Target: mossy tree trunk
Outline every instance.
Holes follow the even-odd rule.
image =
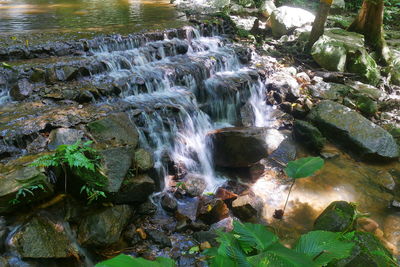
[[[317,14],[313,24],[312,30],[310,35],[309,40],[306,46],[306,51],[310,51],[315,42],[323,35],[324,31],[325,23],[329,14],[330,9],[333,2],[333,0],[321,0]]]
[[[348,28],[349,31],[353,31],[364,35],[367,46],[368,45],[378,53],[382,58],[384,63],[388,63],[390,59],[390,54],[385,41],[384,37],[383,26],[384,4],[384,0],[364,0],[361,8],[357,17],[352,24]]]

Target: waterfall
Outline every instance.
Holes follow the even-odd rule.
[[[138,116],[141,145],[153,151],[155,166],[159,175],[164,178],[164,186],[168,187],[169,171],[168,160],[183,167],[187,173],[201,174],[208,186],[207,191],[214,191],[223,179],[216,174],[213,166],[211,146],[207,141],[207,134],[211,131],[223,127],[241,125],[240,116],[240,108],[247,102],[252,108],[254,115],[254,126],[267,127],[270,123],[269,119],[270,107],[265,104],[265,87],[255,71],[241,64],[234,45],[227,40],[219,36],[202,36],[198,30],[192,27],[186,27],[186,36],[184,40],[173,38],[148,43],[143,47],[138,46],[138,41],[125,43],[125,50],[116,44],[111,43],[111,47],[103,45],[101,49],[95,53],[95,59],[104,62],[108,69],[108,73],[95,76],[98,82],[111,78],[114,82],[122,80],[126,83],[127,90],[123,94],[124,100],[145,110]],[[186,53],[177,52],[185,47]],[[143,81],[138,85],[137,80]],[[172,108],[178,112],[171,112]]]

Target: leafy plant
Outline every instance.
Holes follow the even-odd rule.
[[[29,185],[23,185],[18,191],[15,197],[8,202],[12,205],[20,204],[19,203],[21,202],[21,198],[26,198],[29,193],[32,196],[34,196],[34,192],[37,190],[41,190],[46,191],[46,190],[42,184],[31,184]]]
[[[99,173],[99,164],[100,158],[96,150],[91,147],[92,141],[88,141],[82,144],[79,140],[74,144],[70,145],[59,145],[54,153],[42,156],[33,162],[31,166],[44,167],[61,167],[64,174],[65,190],[67,192],[67,171],[71,170],[79,176],[84,179],[86,183],[81,188],[80,193],[86,193],[89,203],[101,197],[106,197],[105,192],[95,189],[103,186],[102,180],[105,178]]]
[[[130,256],[123,254],[121,254],[111,259],[101,262],[95,265],[95,267],[131,267],[135,266],[146,267],[172,267],[176,266],[174,261],[173,260],[168,258],[158,257],[155,261],[151,261],[141,258],[134,258]]]
[[[324,266],[333,260],[345,258],[349,256],[354,245],[353,243],[346,240],[341,240],[342,234],[324,231],[312,231],[302,236],[296,244],[293,249],[289,249],[280,243],[278,237],[273,233],[267,230],[265,226],[258,224],[245,223],[245,224],[235,221],[232,233],[219,232],[217,240],[221,245],[217,248],[211,248],[205,252],[210,257],[209,262],[211,267],[235,266],[240,267],[270,267],[280,266],[291,267],[311,267]]]
[[[287,166],[284,170],[287,176],[293,179],[293,181],[290,187],[285,203],[284,208],[279,210],[275,210],[273,217],[277,219],[282,219],[289,199],[291,191],[297,179],[309,177],[310,176],[323,167],[324,163],[323,159],[319,157],[305,157],[294,161],[290,161]]]

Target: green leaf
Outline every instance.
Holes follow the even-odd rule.
[[[140,267],[174,267],[176,263],[172,260],[167,258],[163,258],[159,257],[155,261],[151,261],[141,258],[134,258],[130,256],[123,254],[121,254],[111,259],[101,262],[95,265],[97,267]]]
[[[248,260],[253,266],[262,267],[316,267],[320,266],[315,263],[305,254],[299,253],[286,247],[279,243],[275,243],[269,247],[267,251],[252,257],[248,257]]]
[[[2,62],[2,67],[6,69],[9,69],[14,70],[14,68],[10,65],[4,62]]]
[[[337,233],[325,231],[313,231],[301,236],[301,237],[293,249],[299,253],[303,253],[315,260],[313,261],[320,265],[326,265],[331,261],[335,259],[341,259],[350,256],[352,248],[354,247],[354,243],[347,241],[343,241],[339,239],[342,237],[342,233]]]
[[[218,236],[217,241],[221,243],[218,249],[218,255],[225,257],[229,257],[236,264],[241,267],[249,267],[251,266],[248,261],[247,261],[245,252],[244,252],[239,243],[231,233],[219,232],[218,231],[219,238]]]
[[[285,173],[290,177],[294,179],[302,178],[310,176],[323,167],[324,163],[323,159],[319,157],[304,157],[306,158],[301,158],[295,161],[290,161],[285,169]]]
[[[243,224],[235,220],[233,224],[234,226],[234,232],[239,235],[238,239],[240,244],[244,250],[248,253],[249,252],[255,248],[260,251],[265,250],[269,246],[274,243],[278,242],[277,236],[271,232],[267,230],[265,226],[260,224],[245,223]]]
[[[200,250],[199,246],[193,246],[195,247],[191,247],[188,252],[189,254],[193,254],[199,252]]]

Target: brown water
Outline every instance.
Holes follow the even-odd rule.
[[[61,31],[65,32],[72,31],[125,31],[133,32],[144,30],[176,27],[185,20],[183,16],[173,6],[169,4],[169,0],[0,0],[0,29],[1,33],[12,33],[16,34],[29,31],[37,32],[50,31]]]
[[[347,154],[338,150],[332,145],[332,149],[340,156],[326,160],[323,169],[313,177],[298,180],[293,188],[283,222],[272,218],[274,210],[283,208],[290,182],[283,175],[281,179],[276,179],[276,173],[267,173],[256,182],[252,187],[255,192],[264,202],[263,216],[267,222],[275,228],[280,236],[289,243],[294,240],[301,234],[312,230],[313,223],[320,213],[333,201],[341,200],[356,203],[358,210],[363,213],[368,213],[371,218],[378,222],[385,235],[385,239],[389,241],[400,250],[400,213],[388,207],[393,197],[385,187],[392,185],[400,172],[400,164],[396,162],[384,164],[371,164],[357,161]],[[308,156],[300,152],[302,156]]]

